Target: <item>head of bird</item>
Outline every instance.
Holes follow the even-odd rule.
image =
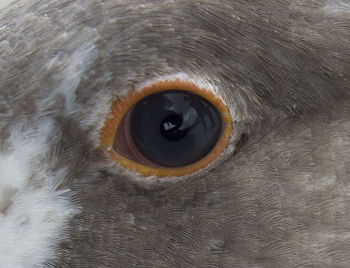
[[[0,13],[0,267],[338,267],[350,267],[350,3],[345,0],[296,1],[288,0],[263,1],[219,0],[148,0],[140,1],[118,0],[24,0],[15,2]],[[139,109],[143,119],[128,117],[129,109],[135,110],[139,102],[154,92],[161,96],[163,108],[174,113],[162,119],[163,129],[154,128],[173,142],[188,137],[186,145],[172,146],[176,152],[157,146],[162,141],[147,132],[159,114],[158,101]],[[166,90],[184,90],[191,93],[176,103]],[[219,116],[207,117],[206,100],[214,107]],[[153,145],[146,145],[137,153],[134,146],[147,139],[152,139]],[[186,131],[166,132],[185,121]],[[215,127],[217,132],[209,145],[202,145]],[[198,126],[196,119],[206,126],[194,134],[187,134]],[[153,155],[155,148],[163,148],[162,154]]]

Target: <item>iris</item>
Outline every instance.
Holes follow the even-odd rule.
[[[138,102],[134,107],[131,114],[130,123],[130,134],[135,145],[142,155],[152,162],[158,165],[168,167],[179,167],[187,165],[197,161],[210,152],[218,140],[222,130],[222,122],[220,114],[212,104],[202,97],[187,91],[181,90],[168,90],[149,95]]]

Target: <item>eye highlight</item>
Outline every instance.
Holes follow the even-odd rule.
[[[102,145],[108,152],[112,159],[124,167],[140,173],[145,176],[163,177],[168,176],[181,176],[192,173],[206,167],[218,157],[228,144],[232,129],[232,123],[228,109],[224,103],[213,92],[198,86],[192,82],[178,79],[174,80],[163,80],[146,87],[131,92],[115,101],[112,105],[110,115],[106,120],[100,134],[100,140]]]

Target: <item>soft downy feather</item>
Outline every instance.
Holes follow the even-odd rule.
[[[280,267],[349,267],[350,263],[350,100],[350,10],[348,2],[335,0],[307,1],[176,0],[158,1],[22,0],[1,11],[0,34],[0,267]],[[232,142],[216,164],[186,177],[161,179],[141,176],[114,163],[99,145],[99,133],[113,100],[144,84],[170,77],[180,77],[208,85],[223,98],[230,109],[235,125]]]

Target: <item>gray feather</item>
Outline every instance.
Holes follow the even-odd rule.
[[[346,1],[248,1],[244,0],[196,1],[78,1],[18,1],[2,13],[0,35],[0,147],[2,151],[10,151],[9,136],[14,122],[22,122],[23,129],[48,118],[55,123],[49,137],[51,142],[43,160],[52,174],[64,167],[67,171],[57,185],[57,189],[70,189],[73,193],[71,198],[82,210],[69,221],[68,236],[56,249],[57,257],[45,263],[49,267],[271,267],[350,267],[350,8]],[[134,85],[152,77],[177,72],[209,77],[225,95],[227,101],[236,107],[240,118],[236,123],[236,135],[242,136],[242,142],[233,153],[228,153],[217,167],[182,179],[147,182],[115,166],[99,145],[98,132],[112,100],[122,95]],[[75,93],[69,98],[61,87],[75,87]]]

